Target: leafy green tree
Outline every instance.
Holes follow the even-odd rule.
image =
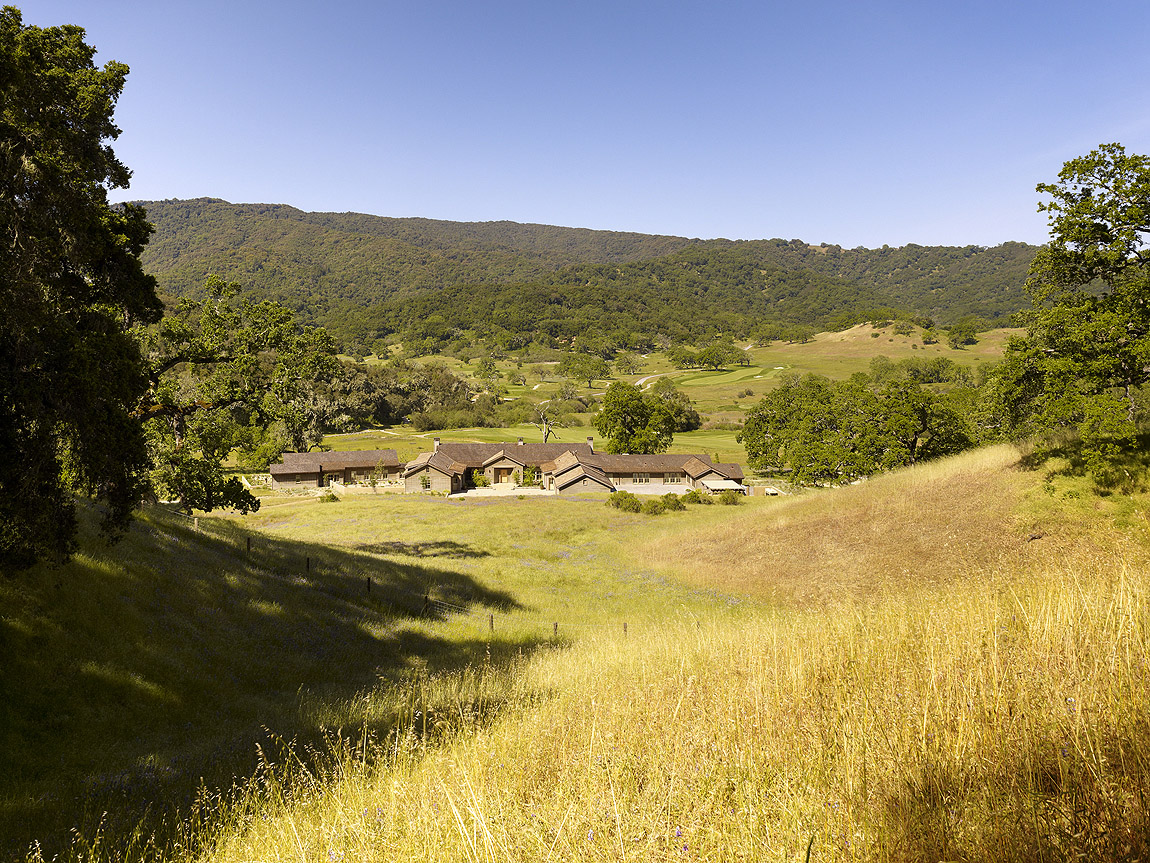
[[[683,345],[679,345],[672,349],[668,354],[668,358],[674,367],[678,369],[693,368],[699,365],[696,353],[689,348]]]
[[[883,460],[884,466],[907,465],[960,452],[972,446],[974,442],[966,421],[957,411],[931,390],[907,379],[889,383],[880,393],[882,426],[885,432],[892,439],[889,452]]]
[[[791,481],[799,485],[843,483],[916,461],[958,452],[972,444],[966,422],[956,411],[929,390],[904,378],[892,382],[877,393],[868,386],[865,374],[838,383],[812,374],[801,378],[792,375],[751,410],[737,439],[745,446],[750,465],[760,471],[789,472]]]
[[[720,369],[734,358],[731,353],[724,345],[716,344],[708,347],[699,352],[694,358],[695,363],[701,367],[716,370]]]
[[[1113,456],[1134,443],[1139,417],[1138,391],[1150,380],[1150,258],[1145,236],[1150,232],[1150,157],[1127,153],[1120,144],[1107,144],[1064,165],[1057,182],[1036,187],[1051,198],[1038,207],[1049,214],[1051,241],[1035,257],[1027,284],[1034,306],[1025,316],[1027,335],[1011,339],[994,381],[999,417],[1014,435],[1047,437],[1061,429],[1074,429],[1080,437],[1086,466],[1100,479],[1108,477]]]
[[[305,450],[316,444],[346,406],[347,394],[339,384],[356,373],[339,362],[334,342],[321,330],[299,330],[290,311],[272,302],[235,301],[237,288],[213,277],[207,284],[208,298],[200,305],[186,299],[156,327],[137,333],[149,366],[150,389],[138,413],[145,427],[152,464],[150,479],[157,496],[177,500],[185,511],[230,507],[243,511],[258,509],[259,503],[235,477],[226,477],[222,463],[233,449]]]
[[[129,69],[116,61],[97,68],[81,27],[24,27],[19,10],[6,6],[0,10],[0,301],[5,327],[0,344],[0,570],[22,569],[43,558],[63,558],[75,549],[76,524],[74,493],[93,493],[105,502],[103,529],[112,538],[125,528],[146,484],[148,461],[143,435],[132,414],[147,385],[143,362],[129,329],[159,319],[162,310],[152,278],[144,273],[139,258],[152,230],[139,207],[109,205],[107,190],[128,187],[130,174],[109,145],[119,134],[112,115]]]
[[[647,394],[651,398],[660,399],[673,416],[675,432],[683,432],[695,430],[702,426],[702,418],[688,395],[676,387],[671,379],[667,377],[659,377],[651,386]]]
[[[482,357],[476,362],[475,377],[484,384],[485,387],[489,392],[495,381],[499,379],[499,373],[494,360],[490,357]]]
[[[965,346],[977,343],[977,322],[968,317],[955,322],[947,332],[948,345],[952,348],[959,349]]]
[[[615,381],[606,391],[599,411],[591,420],[596,429],[607,441],[607,451],[614,453],[658,453],[666,451],[673,439],[675,420],[673,414],[662,399],[645,395],[637,386]]]
[[[640,367],[638,359],[635,354],[628,351],[618,353],[614,361],[615,369],[619,374],[630,375],[638,373]]]
[[[610,368],[606,360],[601,357],[583,353],[567,353],[560,362],[558,369],[558,373],[572,380],[586,380],[588,389],[592,387],[594,380],[608,378],[610,374]]]

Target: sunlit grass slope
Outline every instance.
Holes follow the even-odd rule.
[[[0,860],[38,841],[48,858],[68,846],[73,829],[81,839],[71,851],[82,860],[98,835],[108,856],[119,854],[138,831],[137,851],[152,844],[160,858],[187,856],[203,836],[186,826],[200,786],[224,790],[255,772],[262,752],[292,753],[293,763],[314,763],[316,747],[340,726],[386,738],[407,713],[408,696],[402,689],[414,676],[443,676],[483,667],[487,688],[513,674],[509,664],[600,627],[650,631],[670,620],[715,607],[714,593],[687,587],[627,560],[615,541],[643,519],[607,509],[600,500],[515,500],[461,504],[436,497],[383,495],[325,504],[312,497],[268,495],[258,515],[192,520],[155,507],[145,510],[122,543],[108,548],[87,529],[82,554],[62,568],[43,566],[0,584]],[[733,615],[749,604],[734,601],[723,606]],[[495,698],[481,716],[494,715]]]
[[[284,786],[285,768],[270,766],[213,840],[212,860],[787,860],[868,860],[1138,860],[1150,855],[1150,650],[1143,501],[1049,497],[1038,475],[1017,472],[1010,450],[993,450],[906,472],[862,486],[748,510],[732,522],[720,506],[694,512],[682,535],[664,522],[633,522],[634,552],[693,582],[762,593],[772,604],[751,619],[699,614],[635,636],[592,629],[566,651],[525,655],[510,675],[493,684],[482,669],[410,686],[411,722],[368,759],[347,748],[333,754],[326,773]],[[502,714],[488,725],[473,719],[477,703],[501,702]],[[425,702],[433,716],[435,746],[420,728]]]

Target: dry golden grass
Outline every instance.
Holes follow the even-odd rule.
[[[1109,518],[1104,501],[1050,496],[1038,475],[1017,471],[1015,452],[999,447],[845,489],[737,510],[716,506],[687,515],[693,535],[674,539],[670,521],[629,523],[636,560],[658,555],[664,566],[710,588],[745,590],[776,599],[757,614],[682,617],[625,637],[618,629],[592,628],[567,648],[538,651],[501,670],[485,665],[446,675],[414,670],[410,681],[364,692],[361,712],[401,716],[384,737],[334,745],[324,771],[272,762],[197,840],[211,861],[528,861],[803,860],[872,861],[1150,860],[1150,616],[1144,535]]]
[[[1012,447],[1000,446],[886,475],[849,488],[809,492],[748,509],[734,519],[718,512],[711,524],[653,539],[644,549],[649,560],[670,568],[684,581],[769,599],[787,606],[870,598],[926,584],[940,584],[995,568],[1020,566],[1059,541],[1034,519],[1019,515],[1019,502],[1034,480],[1017,469],[1018,455]],[[1030,541],[1041,533],[1041,542]]]
[[[260,808],[216,847],[213,860],[515,861],[800,859],[813,840],[815,860],[1138,860],[1150,853],[1150,751],[1148,731],[1150,628],[1144,583],[1117,554],[1001,584],[894,597],[854,611],[789,613],[737,628],[728,624],[672,627],[640,643],[599,636],[570,650],[525,662],[509,692],[516,706],[492,728],[470,727],[449,746],[424,750],[411,733],[388,742],[386,763],[369,766],[347,754],[305,794]]]

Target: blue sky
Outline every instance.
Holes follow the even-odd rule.
[[[118,110],[118,155],[134,172],[131,189],[117,199],[217,197],[236,202],[288,203],[303,209],[471,221],[506,220],[699,237],[784,238],[853,246],[1041,242],[1048,236],[1034,184],[1054,179],[1063,162],[1113,140],[1135,152],[1150,153],[1150,104],[1145,75],[1150,6],[1145,0],[919,2],[823,0],[800,2],[544,2],[413,0],[406,2],[232,2],[44,0],[21,6],[26,25],[79,24],[99,51],[98,62],[117,59],[132,67]]]

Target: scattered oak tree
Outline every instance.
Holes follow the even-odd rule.
[[[600,380],[610,378],[610,368],[607,361],[601,357],[583,353],[567,353],[560,362],[557,370],[560,375],[572,380],[586,381],[588,389],[592,387],[594,380]]]
[[[781,387],[765,396],[749,413],[737,440],[745,446],[750,466],[764,472],[789,472],[790,480],[798,485],[847,483],[889,469],[961,451],[973,444],[964,419],[937,394],[908,380],[895,381],[876,392],[863,375],[839,383],[815,375],[785,378]]]
[[[152,465],[150,480],[157,497],[176,500],[185,511],[230,507],[243,512],[258,509],[259,502],[236,478],[226,476],[222,463],[235,448],[261,454],[264,461],[286,449],[304,452],[319,443],[346,401],[339,382],[351,373],[337,360],[335,343],[321,330],[300,330],[290,311],[272,302],[236,301],[237,288],[212,276],[206,285],[207,299],[199,305],[185,299],[156,326],[137,333],[148,363],[150,388],[138,412],[147,437]]]

